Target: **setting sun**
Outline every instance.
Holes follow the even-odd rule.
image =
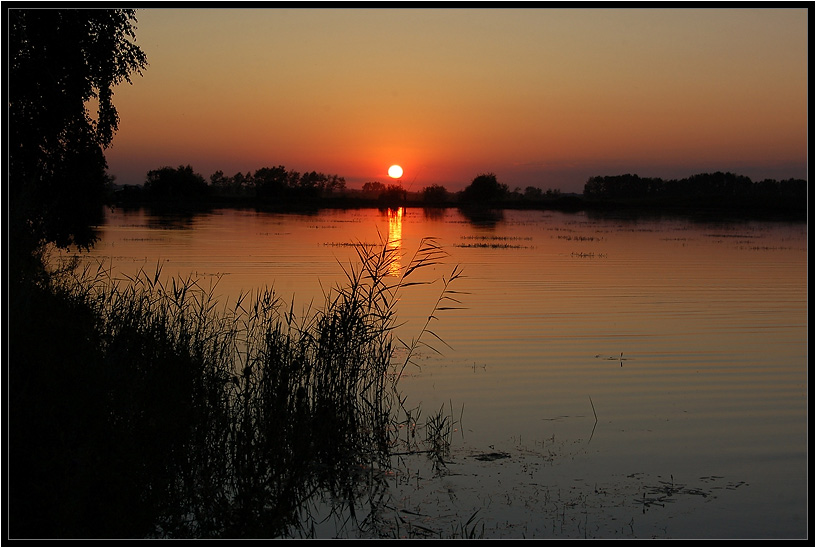
[[[389,167],[388,171],[388,175],[392,178],[396,179],[400,178],[403,174],[403,169],[398,165],[393,165]]]

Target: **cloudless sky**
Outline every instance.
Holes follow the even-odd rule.
[[[114,102],[121,116],[120,129],[105,157],[119,184],[142,184],[148,169],[189,164],[206,178],[218,169],[229,175],[269,166],[342,175],[352,189],[368,181],[390,182],[386,168],[395,163],[404,166],[403,185],[415,191],[434,183],[459,191],[480,173],[492,172],[511,189],[530,185],[579,193],[590,176],[630,173],[667,179],[714,171],[730,171],[756,179],[808,178],[808,10],[763,8],[469,9],[408,8],[344,9],[138,9],[136,41],[148,56],[149,67],[132,82],[115,88]]]

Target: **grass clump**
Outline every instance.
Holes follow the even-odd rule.
[[[397,258],[394,248],[358,245],[359,264],[345,268],[346,280],[325,293],[324,303],[297,316],[270,288],[241,294],[234,303],[218,303],[214,291],[218,281],[205,286],[195,278],[164,280],[159,269],[119,280],[105,267],[78,269],[75,264],[34,281],[17,280],[12,296],[10,375],[10,535],[17,538],[264,538],[313,535],[307,501],[319,496],[332,500],[334,511],[353,515],[359,503],[382,500],[392,450],[397,443],[396,412],[403,403],[396,388],[400,376],[419,346],[434,347],[425,339],[436,336],[428,326],[436,313],[458,302],[449,286],[462,272],[454,268],[418,337],[407,343],[395,337],[396,303],[403,288],[430,281],[415,281],[417,271],[439,263],[445,252],[428,238],[396,278],[388,274]],[[395,344],[406,347],[407,358],[394,362]]]

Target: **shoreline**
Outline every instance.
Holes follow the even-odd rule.
[[[481,216],[487,213],[508,210],[525,210],[558,211],[566,213],[584,212],[605,216],[622,216],[627,218],[684,217],[699,219],[808,222],[810,210],[806,202],[801,207],[754,204],[727,205],[698,200],[683,202],[671,202],[664,200],[604,200],[588,199],[580,195],[565,195],[549,200],[506,200],[482,203],[468,203],[452,200],[433,202],[412,199],[390,200],[343,195],[318,198],[278,200],[260,199],[253,197],[209,197],[196,200],[182,199],[134,199],[114,195],[106,206],[127,209],[145,208],[161,213],[209,211],[223,208],[250,209],[274,213],[279,212],[316,212],[326,209],[394,209],[399,207],[421,209],[457,209],[467,216]]]

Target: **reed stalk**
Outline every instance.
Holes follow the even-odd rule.
[[[218,279],[206,286],[196,278],[164,279],[160,267],[117,279],[109,266],[70,266],[53,272],[46,290],[88,317],[89,343],[78,357],[92,385],[76,389],[94,393],[99,424],[96,434],[68,451],[93,452],[106,464],[96,471],[107,481],[129,496],[118,499],[117,515],[131,515],[131,526],[106,534],[171,538],[269,538],[314,532],[307,503],[319,494],[337,502],[337,511],[353,514],[361,501],[383,500],[387,487],[384,471],[391,467],[391,454],[399,444],[398,413],[405,410],[396,384],[418,347],[435,348],[426,338],[445,343],[429,327],[439,311],[461,307],[450,285],[463,274],[457,266],[443,281],[443,289],[418,336],[402,346],[408,351],[405,360],[395,361],[396,304],[403,289],[431,281],[415,279],[425,268],[438,264],[446,255],[434,239],[425,239],[396,280],[388,274],[397,258],[393,246],[357,245],[358,264],[344,267],[345,281],[326,293],[321,307],[310,307],[300,317],[270,288],[240,294],[233,303],[219,303],[215,296]],[[450,420],[440,413],[427,426],[435,431],[427,439],[434,450],[441,453],[450,439]],[[63,398],[72,405],[85,396],[80,393]]]

